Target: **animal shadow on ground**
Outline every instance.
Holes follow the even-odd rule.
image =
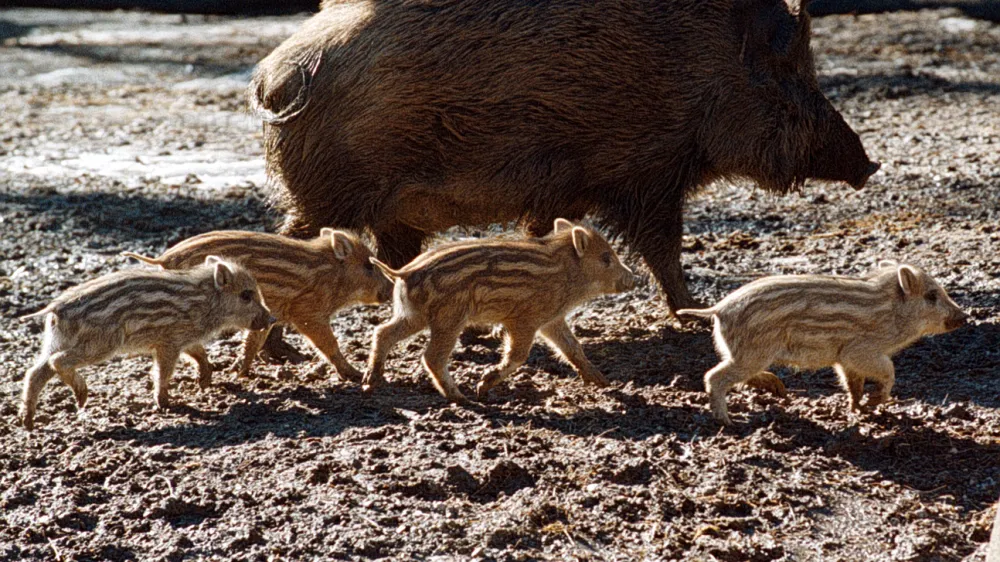
[[[24,224],[25,229],[60,234],[82,232],[103,244],[133,247],[137,245],[161,249],[197,233],[222,228],[256,228],[269,223],[271,217],[265,203],[248,192],[247,196],[239,199],[200,199],[178,194],[167,194],[152,196],[102,192],[63,193],[52,190],[30,190],[25,193],[0,191],[0,206],[11,210]]]
[[[778,415],[773,423],[751,424],[739,430],[745,439],[761,432],[761,446],[774,451],[783,452],[818,450],[828,457],[838,457],[863,470],[916,491],[923,496],[935,496],[974,509],[986,509],[996,500],[996,482],[1000,481],[1000,465],[990,459],[1000,458],[1000,444],[984,443],[933,428],[925,419],[884,410],[866,417],[867,432],[855,424],[833,431],[807,418],[783,413]]]
[[[95,432],[95,438],[137,442],[151,445],[162,444],[207,449],[257,441],[273,436],[290,438],[335,436],[352,427],[377,427],[389,424],[405,424],[410,420],[403,412],[419,415],[434,409],[448,407],[443,403],[418,396],[407,396],[394,392],[391,400],[377,396],[373,398],[362,396],[358,386],[313,387],[309,386],[285,387],[275,392],[259,393],[240,383],[222,382],[214,386],[230,395],[233,402],[223,411],[206,411],[186,405],[173,406],[166,416],[196,420],[201,422],[180,421],[175,425],[149,430],[122,426]]]

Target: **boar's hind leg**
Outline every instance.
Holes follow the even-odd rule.
[[[431,333],[429,343],[422,359],[423,366],[432,375],[432,381],[439,392],[451,402],[461,405],[470,405],[469,401],[458,388],[448,371],[448,365],[450,357],[461,330],[461,325],[456,326],[439,324],[431,326]]]
[[[368,368],[362,382],[362,391],[370,392],[385,382],[383,374],[385,360],[388,354],[397,343],[423,329],[423,325],[406,316],[395,316],[374,330]]]
[[[166,410],[169,406],[169,386],[172,375],[180,355],[177,350],[170,348],[160,348],[155,350],[155,366],[151,373],[153,382],[155,400],[157,408],[161,410]]]
[[[310,341],[317,350],[332,364],[336,367],[339,375],[342,379],[361,383],[362,373],[352,366],[343,355],[339,347],[338,341],[330,325],[329,319],[321,315],[293,323],[295,328]]]
[[[677,208],[671,210],[644,229],[634,242],[634,247],[643,257],[665,294],[671,316],[677,310],[685,308],[701,308],[700,304],[691,296],[686,285],[681,264],[682,234],[683,234],[681,207],[678,203]]]
[[[585,384],[591,384],[601,387],[607,386],[609,382],[591,362],[586,357],[581,345],[563,317],[541,328],[541,334],[561,356],[573,366],[579,373]]]
[[[195,361],[199,371],[199,376],[198,381],[200,389],[206,389],[211,386],[212,382],[213,367],[209,359],[205,349],[201,344],[197,344],[184,349],[185,354]]]
[[[526,361],[530,353],[536,331],[535,327],[506,326],[504,332],[504,355],[502,361],[497,369],[486,374],[478,384],[476,390],[478,398],[482,399],[490,389],[505,379]]]

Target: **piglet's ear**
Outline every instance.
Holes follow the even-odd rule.
[[[880,260],[877,264],[877,269],[895,268],[899,265],[896,260],[888,259]]]
[[[354,242],[348,234],[339,230],[323,229],[323,234],[330,237],[331,243],[335,257],[342,261],[354,252]]]
[[[554,222],[554,232],[558,233],[567,230],[572,229],[574,225],[569,220],[562,218],[557,218]]]
[[[579,258],[583,256],[590,241],[590,234],[585,228],[577,226],[572,228],[572,234],[573,246]]]
[[[209,266],[213,266],[217,263],[222,261],[221,257],[214,255],[210,255],[205,258],[204,264]]]
[[[897,272],[900,285],[905,295],[909,297],[922,295],[924,287],[920,274],[914,267],[907,265],[903,265],[898,268]]]
[[[230,266],[223,261],[219,260],[213,263],[215,268],[214,275],[215,288],[222,289],[232,284],[234,278],[234,274]]]

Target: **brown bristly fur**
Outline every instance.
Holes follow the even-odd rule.
[[[330,325],[330,318],[339,310],[351,304],[385,302],[391,294],[392,284],[376,271],[369,260],[373,253],[354,233],[323,228],[320,236],[309,240],[299,240],[275,234],[245,231],[213,231],[180,242],[155,259],[128,252],[123,254],[166,269],[185,268],[204,260],[206,255],[219,255],[243,265],[255,276],[266,304],[279,323],[290,325],[306,337],[325,359],[335,366],[340,376],[347,380],[360,381],[362,374],[349,363],[340,350],[338,340]],[[247,333],[239,369],[240,376],[248,376],[254,359],[265,341],[268,331]]]
[[[55,375],[73,389],[79,409],[85,405],[88,395],[86,382],[75,370],[124,353],[153,353],[156,367],[152,373],[157,408],[166,408],[169,403],[168,386],[177,361],[182,353],[194,360],[199,368],[199,384],[204,388],[211,384],[212,368],[203,345],[216,334],[226,329],[246,329],[263,330],[274,321],[261,302],[260,294],[252,275],[239,265],[210,256],[200,265],[181,271],[127,270],[103,276],[67,290],[42,310],[25,318],[45,316],[44,341],[36,363],[25,375],[21,407],[22,423],[27,430],[33,429],[35,411],[41,389]]]
[[[601,294],[625,291],[634,287],[634,275],[620,261],[606,240],[594,230],[558,218],[552,233],[542,238],[470,240],[446,245],[426,252],[398,271],[376,261],[379,268],[395,281],[393,318],[375,329],[365,388],[369,390],[383,383],[382,373],[386,356],[396,343],[426,328],[430,327],[430,340],[422,361],[440,393],[455,403],[466,403],[466,399],[448,373],[448,360],[460,332],[467,324],[504,326],[505,348],[503,361],[496,371],[487,374],[476,388],[480,397],[524,363],[537,332],[579,372],[584,382],[602,386],[607,384],[605,377],[588,361],[565,319],[566,314],[584,302]]]
[[[876,394],[869,397],[868,405],[873,406],[888,400],[894,383],[893,355],[922,337],[949,331],[963,325],[967,317],[941,287],[928,275],[916,267],[885,261],[874,274],[861,278],[812,275],[778,276],[763,278],[742,287],[708,310],[679,310],[678,314],[714,318],[714,340],[721,362],[704,376],[714,416],[723,423],[730,423],[725,396],[734,385],[752,381],[758,386],[783,387],[779,379],[764,370],[773,364],[815,369],[833,366],[850,398],[850,409],[859,410],[865,381],[872,380],[877,386]]]
[[[484,225],[519,220],[536,236],[547,233],[555,217],[578,219],[592,213],[642,255],[664,291],[671,310],[693,306],[681,269],[682,208],[686,198],[713,181],[744,178],[778,194],[796,189],[808,178],[846,182],[859,189],[879,166],[867,157],[859,139],[818,88],[810,47],[810,19],[799,3],[780,0],[556,0],[529,2],[502,0],[372,0],[361,2],[330,2],[258,65],[248,93],[252,105],[274,119],[264,125],[265,152],[274,200],[287,214],[284,233],[311,237],[322,225],[370,231],[377,241],[379,258],[396,268],[417,257],[427,236],[455,225]]]

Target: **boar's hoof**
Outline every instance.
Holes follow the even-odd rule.
[[[381,372],[375,371],[369,371],[363,376],[362,383],[362,392],[369,394],[386,382]]]
[[[32,431],[34,427],[33,416],[26,415],[22,415],[22,425],[26,431]]]

